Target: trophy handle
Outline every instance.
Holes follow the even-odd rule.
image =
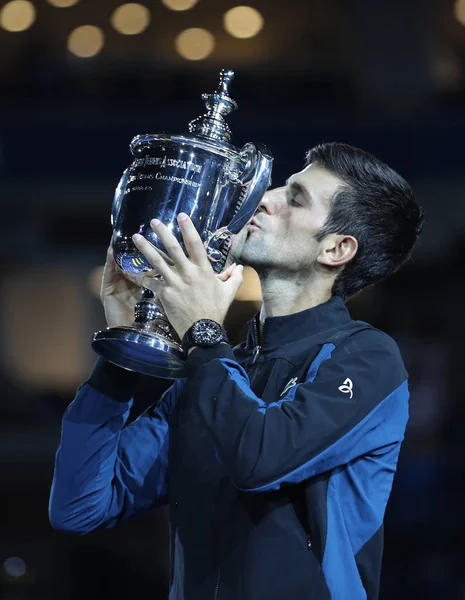
[[[236,234],[242,229],[255,213],[260,201],[270,184],[273,158],[269,150],[265,145],[258,143],[257,144],[249,143],[242,148],[241,153],[247,160],[245,168],[238,180],[245,186],[245,192],[243,198],[238,205],[237,210],[231,221],[226,227],[230,234]]]
[[[245,167],[239,175],[236,170],[230,173],[231,180],[244,186],[234,215],[229,224],[213,232],[208,232],[207,238],[204,243],[208,257],[211,262],[215,272],[220,272],[223,266],[229,251],[231,235],[236,234],[244,227],[256,211],[260,201],[270,184],[273,158],[267,147],[262,144],[247,143],[241,150],[241,156],[246,159]]]
[[[214,270],[218,273],[221,269],[226,258],[223,247],[230,239],[231,233],[227,227],[223,227],[212,233],[208,232],[207,238],[204,243],[208,258],[213,265]],[[229,250],[229,244],[227,244],[226,252]]]

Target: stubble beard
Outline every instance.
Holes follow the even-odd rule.
[[[240,247],[235,248],[235,257],[234,262],[251,267],[259,273],[272,267],[272,263],[270,262],[271,254],[269,250],[267,250],[266,245],[260,236],[256,236],[254,232],[248,231]]]

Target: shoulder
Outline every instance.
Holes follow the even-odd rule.
[[[322,386],[327,386],[331,393],[348,393],[352,392],[354,397],[360,404],[373,408],[384,400],[393,396],[397,402],[399,393],[404,407],[404,390],[408,377],[398,345],[393,338],[386,333],[366,323],[353,321],[347,324],[334,341],[334,347],[328,359],[322,363],[315,381],[319,381]]]
[[[345,337],[340,344],[336,344],[336,351],[339,356],[348,356],[352,355],[360,357],[365,357],[369,358],[372,365],[378,365],[385,368],[389,366],[404,369],[404,363],[400,349],[397,343],[389,334],[363,321],[352,321]]]
[[[342,345],[347,352],[352,352],[376,349],[382,349],[387,353],[400,358],[401,354],[398,344],[390,335],[383,331],[374,327],[368,323],[361,321],[352,321],[352,326],[349,331],[345,341]]]

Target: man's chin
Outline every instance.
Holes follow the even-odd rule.
[[[252,252],[248,252],[246,248],[243,251],[233,262],[256,269],[256,267],[261,265],[264,262],[262,257],[257,254]]]
[[[229,252],[232,256],[238,257],[241,255],[243,248],[248,237],[246,229],[242,229],[238,234],[233,234],[230,239],[231,239],[231,244]]]

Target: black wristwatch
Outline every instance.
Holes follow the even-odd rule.
[[[200,319],[191,326],[185,334],[182,340],[182,346],[184,353],[187,353],[190,348],[194,346],[211,347],[223,342],[229,343],[226,330],[222,325],[215,321],[208,319]]]

